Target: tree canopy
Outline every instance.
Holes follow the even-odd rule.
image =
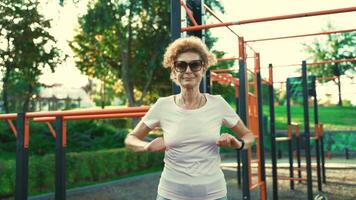
[[[23,0],[2,0],[0,4],[0,69],[2,72],[2,98],[5,112],[12,112],[29,111],[31,100],[39,91],[39,85],[38,80],[44,68],[48,67],[53,71],[57,64],[61,62],[60,51],[55,47],[56,39],[47,31],[51,28],[50,20],[46,19],[38,11],[39,2],[35,0],[21,1]]]
[[[148,0],[129,1],[107,0],[99,0],[89,5],[87,14],[79,18],[80,28],[70,45],[74,52],[76,57],[76,65],[82,72],[90,76],[104,81],[108,84],[114,84],[119,78],[122,82],[123,90],[129,106],[139,105],[143,104],[146,96],[159,96],[168,94],[171,90],[171,83],[169,79],[169,71],[163,68],[161,62],[166,47],[170,41],[170,1]],[[222,6],[215,0],[205,1],[209,5]]]
[[[311,44],[304,44],[305,50],[310,56],[311,60],[315,62],[327,60],[338,60],[356,58],[356,32],[345,32],[347,33],[332,34],[328,35],[326,40],[316,40]],[[340,76],[349,73],[355,73],[356,69],[356,62],[342,62],[340,63],[336,63],[324,64],[316,65],[312,67],[308,67],[308,71],[320,77],[337,77],[338,81],[334,80],[338,85],[339,89],[339,105],[342,105],[341,90],[341,85]],[[332,25],[327,25],[327,30],[331,30],[334,29]]]

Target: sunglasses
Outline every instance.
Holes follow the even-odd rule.
[[[191,71],[195,72],[200,71],[203,65],[203,64],[202,60],[193,60],[189,62],[183,61],[175,61],[174,63],[174,67],[177,72],[185,72],[189,66]]]

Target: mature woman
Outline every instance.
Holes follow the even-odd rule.
[[[238,116],[224,99],[219,95],[212,95],[200,93],[199,86],[201,80],[208,67],[216,62],[215,58],[202,41],[197,37],[180,38],[169,45],[164,56],[164,66],[171,69],[171,78],[179,85],[181,90],[180,94],[159,98],[135,128],[127,137],[125,141],[126,146],[135,151],[147,151],[152,152],[165,151],[164,167],[158,188],[157,200],[227,200],[226,183],[220,165],[219,147],[225,147],[243,149],[249,148],[254,141],[253,134],[245,126]],[[157,138],[150,142],[143,141],[145,137],[154,127],[160,127],[163,131],[163,137]],[[229,134],[220,134],[220,128],[223,123],[236,134],[237,138]]]

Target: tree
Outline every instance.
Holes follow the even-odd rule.
[[[326,41],[320,40],[316,40],[311,44],[304,44],[305,50],[310,56],[310,57],[314,62],[326,60],[335,60],[355,58],[356,56],[356,32],[349,32],[345,33],[334,34],[328,35]],[[318,65],[308,68],[308,72],[309,71],[318,76],[323,77],[330,77],[337,76],[337,83],[335,79],[334,81],[338,86],[339,100],[338,105],[342,107],[341,86],[341,81],[340,76],[348,72],[356,72],[356,63],[348,62],[344,62],[342,63],[335,63]],[[327,30],[335,29],[329,24]]]
[[[50,20],[45,19],[37,10],[39,3],[37,0],[30,0],[26,1],[20,0],[3,0],[0,4],[0,69],[2,72],[2,98],[5,112],[9,112],[28,111],[31,99],[39,92],[39,84],[38,80],[44,68],[48,67],[53,71],[58,63],[64,59],[60,57],[59,51],[55,46],[55,38],[49,34],[48,30],[50,27]]]
[[[168,94],[171,90],[171,83],[169,79],[169,71],[161,67],[162,57],[166,47],[170,41],[169,24],[170,26],[170,1],[148,0],[128,1],[106,0],[100,0],[89,5],[87,14],[79,18],[80,28],[70,45],[75,54],[77,67],[84,73],[92,77],[110,82],[116,82],[108,79],[121,79],[127,101],[129,106],[133,106],[142,105],[147,94],[159,96]],[[206,1],[207,4],[221,5],[215,0]]]

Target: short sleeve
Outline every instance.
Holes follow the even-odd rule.
[[[160,126],[160,115],[158,114],[162,113],[161,110],[161,102],[159,98],[156,103],[152,106],[142,119],[142,122],[150,128],[152,129]]]
[[[226,101],[223,97],[220,96],[221,100],[221,109],[220,107],[222,114],[222,123],[229,128],[231,128],[236,125],[240,118],[237,114],[232,108]]]

